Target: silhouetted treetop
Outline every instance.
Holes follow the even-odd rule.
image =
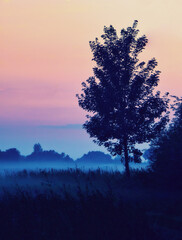
[[[93,54],[93,60],[97,64],[93,69],[94,75],[82,83],[82,94],[77,94],[79,106],[90,113],[87,116],[88,119],[83,126],[94,140],[98,145],[104,145],[113,155],[125,153],[125,164],[127,173],[129,176],[129,169],[128,160],[129,162],[128,152],[132,151],[134,143],[141,143],[149,141],[164,128],[168,120],[168,92],[162,98],[159,91],[153,91],[158,84],[160,71],[156,71],[157,62],[154,57],[146,63],[139,60],[138,56],[144,49],[148,41],[146,36],[137,37],[139,31],[137,28],[137,21],[134,21],[133,26],[121,30],[120,36],[118,36],[113,26],[108,27],[104,27],[104,34],[101,36],[103,40],[101,43],[97,38],[90,42],[90,47]]]
[[[67,162],[71,162],[74,160],[68,156],[70,155],[65,155],[67,154],[63,153],[60,154],[53,150],[43,150],[40,144],[38,143],[39,144],[35,144],[33,148],[34,150],[30,155],[26,156],[27,161],[28,160],[41,161],[63,161],[69,163]]]
[[[38,143],[34,145],[33,150],[34,148],[34,153],[39,153],[43,151],[42,147],[41,147],[40,143]]]
[[[76,162],[91,163],[112,163],[113,161],[110,155],[99,151],[90,151],[92,152],[87,152],[89,153],[85,154],[80,158],[76,160]]]
[[[15,148],[10,148],[12,149],[9,149],[5,151],[0,151],[0,160],[3,161],[7,161],[5,160],[12,161],[16,161],[21,159],[23,157],[19,154],[21,153]]]

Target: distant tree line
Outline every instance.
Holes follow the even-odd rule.
[[[120,156],[118,162],[118,157],[112,158],[111,155],[103,153],[104,152],[98,151],[90,151],[86,154],[79,158],[75,161],[68,155],[64,153],[57,153],[56,151],[52,150],[45,150],[44,151],[39,142],[33,146],[33,152],[30,154],[26,156],[22,156],[19,151],[15,148],[12,148],[5,151],[0,151],[0,161],[29,161],[58,161],[66,163],[71,163],[75,162],[80,163],[90,163],[94,164],[101,163],[107,164],[112,163],[120,163]],[[136,153],[130,156],[130,161],[133,162],[137,163],[141,163],[141,157],[142,153],[138,150]]]
[[[38,143],[36,144],[35,144],[33,148],[33,152],[29,155],[25,156],[22,156],[19,151],[15,148],[12,148],[5,151],[0,151],[0,161],[22,161],[20,160],[27,161],[58,161],[67,162],[65,163],[73,162],[73,159],[69,157],[69,155],[64,154],[66,153],[62,153],[60,154],[53,150],[43,150],[40,144]]]
[[[22,156],[19,151],[15,148],[12,148],[5,151],[0,151],[0,161],[10,162],[11,161],[38,161],[58,161],[66,163],[73,163],[74,161],[70,156],[64,153],[57,153],[56,151],[52,150],[45,150],[44,151],[39,142],[33,146],[33,152],[30,154],[26,156]],[[103,163],[107,163],[112,161],[112,159],[110,155],[99,151],[92,151],[85,154],[80,158],[76,160],[78,163],[89,162],[95,163],[99,162]]]
[[[12,148],[5,151],[1,151],[0,149],[0,158],[1,162],[3,160],[13,160],[15,161],[23,159],[23,156],[21,156],[19,151],[15,148]]]

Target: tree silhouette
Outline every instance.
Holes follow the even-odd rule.
[[[110,155],[99,151],[92,151],[88,152],[87,154],[85,154],[80,158],[76,160],[76,162],[81,163],[96,163],[94,164],[101,163],[112,163],[112,159]]]
[[[34,144],[33,149],[34,149],[34,153],[39,153],[43,152],[43,150],[40,144],[41,143],[36,143],[38,144]]]
[[[73,159],[69,157],[69,155],[64,154],[66,153],[62,153],[60,154],[53,150],[43,150],[40,144],[41,143],[35,143],[33,147],[34,150],[30,155],[26,156],[26,159],[32,161],[58,161],[66,163],[70,163],[73,162]]]
[[[168,129],[166,129],[155,139],[151,142],[151,146],[150,150],[149,159],[151,162],[151,167],[154,172],[161,178],[166,181],[168,186],[170,184],[174,186],[179,185],[182,187],[182,151],[182,97],[180,100],[178,97],[178,101],[173,105],[173,110],[175,110],[175,112],[173,120]]]
[[[12,148],[5,151],[1,151],[0,149],[0,160],[4,160],[7,161],[5,160],[15,161],[19,160],[23,157],[19,154],[21,153],[15,148]]]
[[[119,38],[113,26],[108,27],[104,27],[104,34],[101,36],[104,42],[100,42],[96,37],[96,41],[90,41],[90,46],[93,53],[93,59],[96,63],[96,67],[93,68],[94,76],[82,83],[82,94],[77,96],[80,107],[89,112],[87,116],[87,120],[83,126],[98,145],[103,145],[114,155],[120,155],[124,154],[126,174],[130,176],[129,163],[129,152],[132,152],[133,146],[137,143],[141,143],[149,141],[160,131],[164,128],[168,120],[168,92],[162,98],[159,91],[155,92],[153,91],[158,84],[160,71],[154,71],[157,64],[156,58],[149,60],[147,64],[144,61],[140,62],[138,56],[145,47],[148,41],[145,35],[137,38],[138,31],[137,26],[137,21],[134,21],[133,26],[122,30]]]

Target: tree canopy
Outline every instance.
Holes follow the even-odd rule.
[[[79,95],[77,94],[79,106],[88,112],[87,119],[83,126],[98,145],[103,145],[114,155],[120,155],[124,154],[126,171],[129,176],[129,157],[128,153],[135,151],[135,144],[149,141],[159,132],[164,128],[168,120],[168,92],[161,98],[160,91],[153,91],[158,84],[160,71],[155,70],[157,62],[154,57],[146,63],[139,60],[139,55],[145,47],[148,41],[146,36],[137,37],[139,31],[137,28],[137,21],[134,21],[133,26],[126,29],[122,29],[119,37],[113,26],[108,27],[104,27],[104,33],[100,42],[97,37],[94,41],[90,41],[90,47],[93,54],[93,61],[97,64],[93,69],[94,76],[82,83],[82,93]]]
[[[180,184],[182,186],[181,182],[182,178],[182,98],[181,100],[177,102],[173,108],[175,111],[174,117],[171,124],[170,123],[169,128],[164,130],[157,138],[152,141],[150,150],[149,159],[151,162],[151,167],[153,171],[169,184],[175,185]]]

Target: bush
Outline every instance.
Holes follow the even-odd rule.
[[[151,162],[151,167],[158,177],[165,181],[165,183],[172,187],[177,186],[182,186],[182,103],[178,104],[175,113],[175,117],[172,122],[168,129],[163,132],[159,137],[152,142],[150,151],[149,158]]]

